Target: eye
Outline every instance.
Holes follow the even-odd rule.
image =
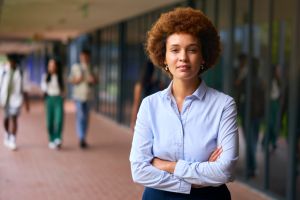
[[[189,51],[188,52],[194,53],[198,52],[198,49],[196,48],[191,48],[187,50]]]
[[[180,51],[177,49],[171,49],[169,50],[173,53],[178,53]]]

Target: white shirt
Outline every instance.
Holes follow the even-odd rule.
[[[9,66],[8,69],[5,69],[1,72],[0,77],[0,105],[3,106],[8,106],[16,108],[21,106],[23,102],[22,82],[22,78],[20,70],[17,67],[15,70],[12,79],[12,90],[9,99],[8,105],[6,105],[8,96],[8,90],[10,78],[10,74],[12,71],[12,70]]]
[[[280,95],[280,87],[277,81],[275,80],[277,79],[272,79],[271,86],[271,93],[270,91],[271,100],[275,100],[279,99]]]
[[[56,74],[51,75],[51,78],[49,82],[47,83],[46,77],[47,79],[47,74],[45,74],[42,79],[41,86],[42,91],[46,92],[48,94],[46,95],[53,96],[59,96],[61,93],[59,85],[58,78]]]

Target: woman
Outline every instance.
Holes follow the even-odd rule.
[[[64,116],[63,104],[63,100],[64,84],[63,80],[62,71],[58,64],[57,60],[51,58],[48,63],[47,74],[43,77],[41,87],[44,92],[45,96],[46,111],[47,119],[47,125],[49,140],[49,145],[48,145],[50,149],[54,149],[61,148],[62,142],[63,114]]]
[[[230,199],[230,193],[225,184],[233,179],[233,170],[238,158],[238,134],[236,117],[237,115],[235,102],[232,98],[207,86],[200,76],[206,70],[214,65],[220,53],[220,41],[217,31],[210,21],[202,12],[189,8],[179,8],[162,15],[149,32],[146,45],[146,49],[152,62],[170,75],[172,81],[166,89],[147,97],[142,101],[137,118],[130,157],[133,180],[145,186],[143,200],[153,199],[157,200],[162,199]]]

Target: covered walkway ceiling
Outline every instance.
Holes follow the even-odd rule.
[[[15,44],[24,45],[32,45],[29,41],[59,40],[66,41],[88,31],[94,30],[101,27],[135,16],[172,3],[181,2],[177,0],[0,0],[0,53],[6,51],[5,46],[11,42],[9,41],[15,42],[9,47],[10,51],[30,48],[20,48]]]

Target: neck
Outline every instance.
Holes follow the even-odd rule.
[[[172,91],[173,94],[176,100],[184,100],[186,96],[192,95],[199,86],[201,82],[201,80],[202,79],[198,78],[197,79],[189,81],[175,80],[173,80]]]

